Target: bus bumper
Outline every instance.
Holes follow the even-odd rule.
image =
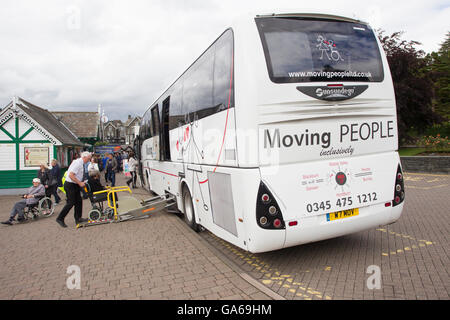
[[[403,208],[404,203],[399,204],[401,205],[386,208],[384,204],[379,204],[361,208],[359,215],[338,220],[328,221],[326,215],[321,215],[300,219],[297,225],[293,226],[289,226],[289,221],[286,222],[286,236],[284,248],[311,242],[319,241],[342,236],[366,230],[393,223],[400,218]]]
[[[399,205],[394,207],[387,207],[383,204],[379,204],[360,208],[359,215],[338,220],[328,221],[326,215],[320,215],[298,219],[296,225],[292,226],[288,224],[294,220],[285,221],[286,225],[286,230],[264,230],[260,228],[253,234],[253,238],[248,244],[248,250],[253,253],[259,253],[324,240],[338,237],[386,225],[393,223],[399,219],[403,210],[404,202]]]

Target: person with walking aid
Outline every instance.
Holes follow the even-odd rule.
[[[66,192],[66,205],[62,209],[56,221],[61,227],[67,227],[64,220],[69,211],[75,206],[74,213],[75,223],[77,224],[87,221],[87,219],[82,218],[82,206],[83,206],[81,194],[81,188],[84,188],[85,184],[83,180],[85,173],[85,166],[91,159],[91,153],[87,152],[83,152],[80,157],[72,162],[67,171],[68,173],[64,184],[64,188]]]
[[[18,214],[18,222],[22,222],[25,220],[24,215],[24,209],[27,205],[31,205],[37,203],[41,197],[45,196],[45,187],[41,183],[40,178],[34,178],[32,182],[33,182],[33,186],[29,188],[27,194],[23,195],[23,199],[15,203],[11,211],[9,220],[3,222],[1,224],[12,225],[16,215]]]

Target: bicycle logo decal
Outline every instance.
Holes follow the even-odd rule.
[[[316,46],[321,52],[320,60],[323,60],[324,56],[324,52],[325,53],[329,61],[333,61],[336,62],[340,61],[344,61],[339,52],[336,45],[333,40],[327,40],[324,36],[320,35],[319,35],[317,39],[318,44]]]

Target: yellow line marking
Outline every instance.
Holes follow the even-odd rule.
[[[275,283],[284,288],[289,289],[289,292],[294,293],[298,296],[303,298],[306,300],[312,300],[311,296],[305,294],[299,293],[295,293],[299,290],[306,292],[320,299],[324,299],[331,300],[331,297],[325,296],[318,291],[311,288],[306,288],[303,283],[293,281],[294,279],[291,275],[283,274],[276,270],[272,269],[268,263],[266,263],[259,258],[254,255],[244,251],[240,248],[236,249],[222,239],[221,239],[216,236],[212,235],[216,240],[222,244],[238,257],[249,264],[257,268],[254,268],[263,274],[264,279],[260,279],[261,283],[265,285],[270,285]],[[327,270],[331,270],[331,267],[326,267]],[[307,270],[303,272],[310,272],[310,270]],[[263,266],[267,267],[264,269],[261,267]]]
[[[443,184],[445,185],[441,185],[429,187],[424,187],[410,186],[406,186],[406,189],[411,188],[413,189],[428,190],[444,187],[448,186],[448,184]]]
[[[449,175],[445,174],[429,174],[419,173],[415,173],[405,172],[404,175],[407,176],[411,175],[422,176],[432,176],[445,177],[449,177]]]

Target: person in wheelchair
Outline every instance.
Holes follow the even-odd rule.
[[[91,204],[93,205],[93,209],[97,209],[101,212],[104,212],[103,202],[107,201],[108,192],[106,192],[97,194],[93,194],[96,192],[106,190],[106,187],[103,186],[100,181],[100,172],[97,170],[93,170],[89,172],[89,177],[88,181],[86,185],[86,190],[83,192],[86,192],[86,196],[90,199]],[[117,192],[114,192],[114,197],[116,202],[115,204],[117,209],[118,205],[117,203],[118,199]],[[112,202],[112,197],[110,199]]]
[[[28,206],[37,204],[41,198],[45,196],[45,187],[41,184],[41,180],[38,178],[34,178],[32,182],[33,186],[29,188],[27,194],[23,195],[23,199],[15,203],[10,213],[10,217],[7,221],[1,222],[3,224],[12,225],[16,215],[18,214],[18,222],[21,222],[25,220],[24,215],[24,209]]]
[[[93,193],[99,191],[105,190],[105,187],[101,184],[100,179],[100,172],[97,170],[91,170],[89,173],[89,178],[88,180],[89,188],[88,192]]]

